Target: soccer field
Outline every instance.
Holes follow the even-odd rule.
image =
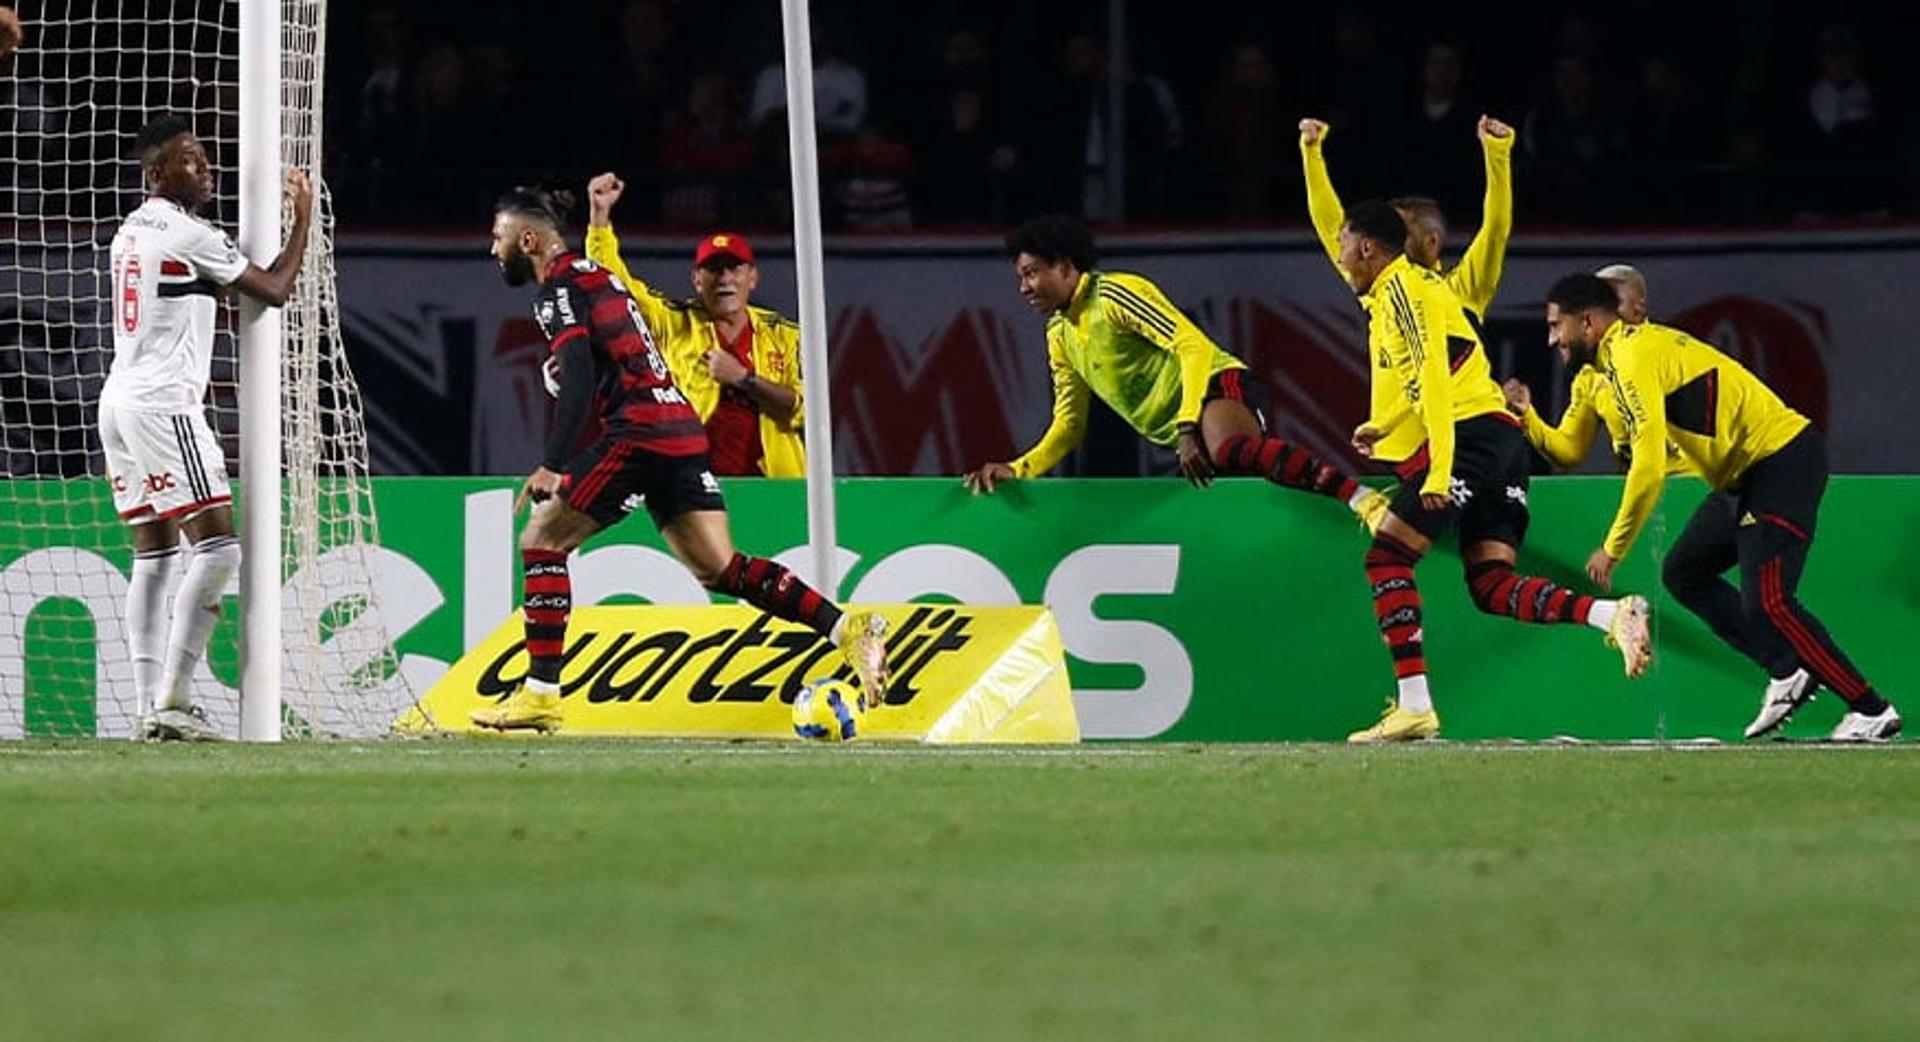
[[[161,747],[83,742],[0,744],[0,1036],[11,1039],[1049,1038],[1912,1038],[1919,1031],[1920,929],[1910,882],[1920,859],[1920,756],[1911,749],[1414,748],[1111,746],[1021,752],[542,740],[450,741],[363,745]]]

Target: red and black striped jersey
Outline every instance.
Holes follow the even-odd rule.
[[[668,367],[626,286],[606,269],[577,253],[567,252],[554,259],[535,304],[535,316],[548,342],[549,354],[555,357],[572,342],[584,340],[592,351],[593,395],[598,403],[605,436],[633,439],[645,450],[663,456],[689,456],[708,452],[706,432],[695,410],[674,383]],[[562,397],[579,393],[577,388],[561,387]],[[570,440],[580,432],[555,432]]]

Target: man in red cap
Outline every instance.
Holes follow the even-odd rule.
[[[628,286],[645,322],[661,346],[676,382],[707,426],[713,473],[724,476],[800,477],[804,475],[803,403],[798,324],[774,311],[749,304],[759,278],[752,247],[742,235],[721,232],[708,235],[696,247],[692,274],[693,298],[674,301],[634,277],[623,264],[609,214],[624,190],[624,183],[613,173],[603,173],[589,181],[590,222],[586,238],[587,256],[612,272]]]

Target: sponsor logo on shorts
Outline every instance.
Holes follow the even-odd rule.
[[[1528,505],[1527,490],[1519,486],[1507,486],[1505,492],[1507,499],[1524,507]]]
[[[720,494],[720,487],[714,475],[709,471],[702,470],[700,477],[701,483],[703,489],[706,493],[716,495]]]
[[[1451,479],[1448,496],[1454,506],[1464,508],[1473,497],[1473,491],[1463,479],[1456,477]]]
[[[631,493],[624,498],[620,505],[620,510],[623,515],[632,513],[644,504],[644,495],[637,493]]]

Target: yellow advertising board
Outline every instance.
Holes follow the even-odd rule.
[[[742,605],[683,606],[619,605],[579,607],[571,617],[561,678],[565,719],[562,734],[793,738],[790,705],[805,682],[832,675],[853,679],[838,649],[813,631]],[[874,605],[891,623],[887,654],[892,676],[884,706],[869,714],[863,731],[867,738],[944,744],[1077,742],[1079,734],[1061,641],[1052,613],[1043,607],[978,607],[949,604]],[[527,668],[521,619],[516,613],[455,664],[398,725],[403,732],[473,731],[468,714],[505,698],[523,679]]]

